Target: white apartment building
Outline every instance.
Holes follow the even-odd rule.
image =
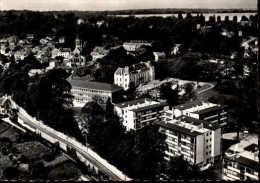
[[[259,179],[258,168],[259,164],[259,160],[258,156],[259,152],[258,145],[258,138],[260,138],[256,135],[249,135],[243,139],[238,143],[231,146],[226,152],[223,161],[223,170],[222,168],[223,177],[222,175],[223,180],[234,181],[258,181]]]
[[[125,126],[127,131],[132,130],[137,130],[142,128],[145,126],[152,124],[157,121],[161,121],[162,118],[165,110],[168,110],[168,104],[165,102],[159,102],[144,98],[145,99],[140,99],[123,103],[117,104],[115,106],[115,112],[120,118],[122,122],[123,126]]]
[[[160,126],[159,131],[167,136],[166,141],[168,148],[165,152],[165,159],[169,160],[174,157],[179,156],[183,156],[184,160],[188,161],[190,164],[197,165],[202,168],[207,168],[211,166],[216,160],[220,158],[221,154],[221,128],[217,125],[212,125],[207,126],[205,121],[199,120],[193,118],[185,117],[184,116],[170,121],[163,121],[155,123]]]
[[[114,75],[114,84],[124,88],[124,90],[127,90],[131,87],[129,86],[137,87],[138,85],[152,81],[155,79],[155,73],[154,66],[152,66],[150,62],[143,62],[136,64],[122,68],[119,67],[115,72]]]
[[[226,125],[227,119],[227,111],[226,113],[227,106],[221,106],[221,105],[208,102],[197,101],[193,101],[191,102],[190,102],[173,107],[171,110],[167,111],[167,115],[166,115],[168,119],[169,120],[180,117],[181,116],[186,116],[191,117],[193,118],[207,121],[210,125],[210,123],[214,124],[218,124],[222,127]]]
[[[126,51],[131,52],[133,52],[140,48],[140,47],[145,46],[151,46],[153,45],[149,42],[143,41],[129,41],[131,42],[127,42],[123,43],[123,47]]]
[[[68,80],[70,83],[72,87],[71,92],[74,97],[73,103],[74,107],[82,107],[88,102],[90,102],[94,100],[94,99],[98,99],[97,103],[101,104],[105,104],[109,97],[113,103],[113,99],[117,97],[122,89],[122,88],[111,84],[105,83],[96,82],[92,82],[81,80]]]

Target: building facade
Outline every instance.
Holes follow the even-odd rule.
[[[115,71],[114,76],[114,84],[124,88],[124,90],[128,90],[131,86],[136,87],[141,84],[149,82],[154,80],[155,79],[155,75],[154,66],[152,66],[150,62],[140,62],[142,63],[131,65],[132,66],[127,66],[123,68],[119,68]]]
[[[162,120],[164,113],[165,110],[168,110],[168,104],[165,102],[159,102],[144,98],[145,99],[141,99],[127,102],[118,104],[115,105],[115,112],[120,118],[122,122],[123,126],[125,126],[127,131],[132,130],[137,130],[143,128],[143,127],[154,123],[154,122]]]
[[[255,181],[259,180],[258,168],[259,164],[259,160],[258,156],[259,152],[258,145],[258,139],[257,135],[248,135],[248,136],[236,144],[231,146],[225,153],[225,155],[223,159],[223,167],[222,171],[224,180],[235,181]]]
[[[74,98],[73,103],[74,107],[83,107],[87,102],[96,101],[100,104],[106,104],[107,100],[110,98],[113,103],[114,98],[116,98],[122,90],[122,88],[114,85],[105,83],[93,82],[78,80],[69,80],[70,83],[72,87],[71,91]]]
[[[167,136],[166,141],[168,148],[165,152],[165,159],[169,160],[174,157],[179,156],[183,156],[183,159],[189,162],[190,164],[197,165],[202,168],[207,168],[213,165],[215,161],[221,157],[221,129],[218,125],[212,126],[207,126],[205,121],[199,120],[193,118],[185,117],[180,118],[169,121],[163,121],[155,123],[160,126],[159,131]]]

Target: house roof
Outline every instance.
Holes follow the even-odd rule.
[[[111,84],[107,83],[95,82],[86,81],[73,79],[74,80],[68,80],[72,86],[73,87],[87,88],[92,89],[108,91],[113,91],[111,92],[122,90],[122,88],[118,86]]]

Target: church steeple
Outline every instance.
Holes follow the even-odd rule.
[[[83,47],[82,41],[78,38],[80,37],[78,35],[75,40],[75,48],[73,52],[79,54],[81,54]]]

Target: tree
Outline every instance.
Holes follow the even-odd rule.
[[[186,161],[185,160],[184,161],[182,156],[178,156],[180,157],[171,158],[168,164],[167,171],[166,169],[166,174],[169,176],[170,180],[182,180],[197,179],[199,174],[199,169],[197,166],[191,165]]]
[[[167,83],[163,85],[160,88],[161,98],[167,100],[168,103],[172,106],[178,105],[179,104],[179,100],[178,89],[176,88],[177,89],[172,89],[172,85],[171,83]]]
[[[184,102],[185,101],[193,99],[195,96],[194,87],[192,83],[189,83],[185,84],[184,88],[185,92],[184,96],[183,97]]]
[[[7,167],[9,168],[5,168],[3,171],[3,174],[5,178],[9,180],[13,179],[14,180],[15,178],[16,180],[19,175],[19,170],[15,167]]]
[[[129,170],[132,170],[130,174],[131,175],[137,178],[153,180],[155,179],[156,175],[160,174],[161,170],[161,166],[164,161],[164,153],[167,148],[167,143],[166,145],[165,140],[166,136],[160,133],[159,132],[158,126],[151,125],[153,126],[147,126],[138,131],[134,137],[134,142],[135,142],[133,147],[132,149],[134,157],[135,155],[134,161],[130,165]],[[136,163],[140,165],[139,168],[136,164]]]
[[[114,107],[112,103],[110,98],[109,97],[106,103],[106,112],[105,110],[106,114],[105,113],[106,117],[107,119],[108,117],[108,119],[114,115]]]

